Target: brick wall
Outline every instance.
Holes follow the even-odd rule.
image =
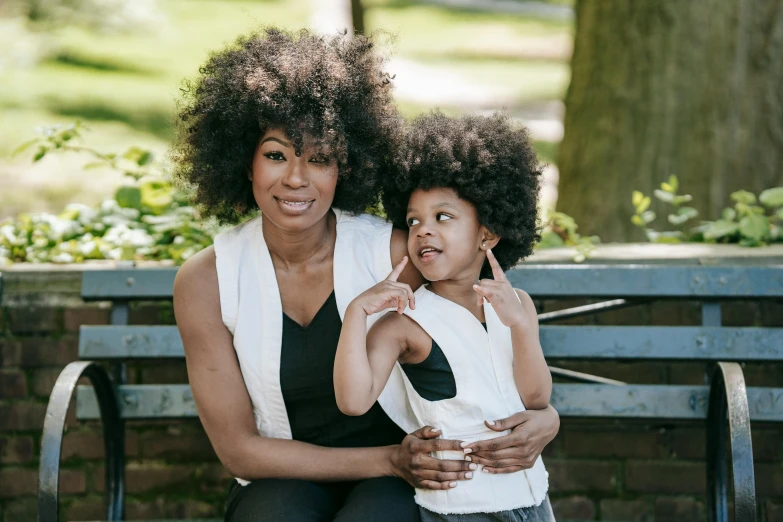
[[[623,521],[676,521],[705,520],[705,434],[702,424],[563,420],[560,434],[543,454],[550,473],[552,502],[559,519]],[[83,324],[108,324],[109,310],[105,306],[84,304],[78,298],[79,270],[69,269],[59,273],[6,273],[6,287],[0,315],[0,522],[35,520],[37,472],[41,430],[49,393],[62,366],[76,359],[78,327]],[[127,427],[127,519],[220,517],[229,477],[219,463],[198,421],[158,422],[130,422]],[[62,516],[66,520],[89,520],[102,518],[103,470],[102,436],[99,423],[78,423],[71,412],[64,444],[61,483]],[[757,493],[762,521],[783,521],[783,426],[753,424]],[[685,364],[549,361],[556,365],[636,383],[703,384],[705,364]],[[698,304],[689,302],[657,303],[571,320],[576,323],[696,325],[700,321]],[[783,326],[783,303],[733,303],[725,305],[723,316],[725,325]],[[183,362],[131,365],[128,382],[139,384],[184,383],[187,379]],[[131,324],[172,324],[173,316],[170,303],[141,303],[131,308]],[[749,386],[783,386],[783,365],[747,364],[744,371]],[[582,304],[570,301],[538,302],[541,312]]]

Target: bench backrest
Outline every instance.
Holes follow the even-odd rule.
[[[686,299],[702,301],[702,326],[555,326],[542,322],[539,336],[548,359],[698,360],[707,361],[783,361],[783,328],[721,327],[721,301],[736,299],[746,300],[783,299],[783,266],[728,267],[724,266],[602,265],[521,265],[506,273],[514,287],[523,288],[535,298],[558,298],[615,299],[608,303],[586,306],[588,312],[658,299]],[[175,326],[128,326],[129,302],[136,300],[171,299],[176,268],[132,269],[84,271],[81,295],[85,301],[112,301],[112,326],[81,326],[79,344],[79,358],[119,362],[136,359],[176,359],[185,357],[180,337]],[[707,386],[679,386],[576,384],[555,384],[552,401],[563,416],[594,416],[685,419],[705,418],[708,392]],[[122,416],[129,418],[191,417],[197,414],[188,385],[139,385],[119,387]],[[783,421],[783,388],[751,388],[748,393],[752,419]],[[99,412],[94,394],[86,387],[78,391],[77,415],[82,418],[95,418]],[[559,318],[556,312],[542,315],[547,320]]]

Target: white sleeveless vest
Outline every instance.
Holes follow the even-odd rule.
[[[488,302],[484,306],[487,329],[465,308],[429,291],[425,285],[415,292],[416,310],[406,309],[405,313],[419,324],[442,349],[451,367],[456,384],[456,396],[450,399],[432,402],[421,397],[412,386],[407,376],[403,376],[409,401],[418,425],[429,425],[442,429],[442,439],[473,441],[489,439],[506,434],[488,429],[483,420],[502,419],[525,409],[518,392],[513,375],[513,353],[510,329],[504,326]],[[422,507],[440,514],[489,513],[538,505],[545,499],[548,488],[548,475],[540,456],[531,469],[511,474],[490,474],[477,471],[471,480],[457,482],[457,487],[449,490],[416,489],[416,501]],[[462,452],[438,452],[437,457],[444,459],[464,459]]]
[[[273,438],[292,439],[292,434],[280,385],[280,369],[283,314],[280,295],[272,260],[263,236],[262,215],[217,235],[214,241],[222,320],[233,336],[233,342],[245,384],[251,400],[256,424],[260,435]],[[392,225],[377,216],[363,215],[355,216],[333,209],[337,219],[333,271],[335,296],[339,314],[343,318],[348,305],[358,295],[387,277],[392,269],[390,249]],[[397,364],[385,389],[378,401],[391,419],[409,433],[419,428],[408,405],[402,369]],[[368,328],[381,315],[377,314],[368,318]]]

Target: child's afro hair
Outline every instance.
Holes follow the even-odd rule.
[[[382,198],[387,215],[394,225],[401,228],[407,228],[406,219],[407,205],[411,193],[418,189],[450,188],[455,190],[459,197],[473,204],[477,211],[479,222],[502,238],[493,251],[502,268],[506,270],[532,253],[534,245],[540,238],[540,224],[538,219],[537,206],[542,174],[542,170],[526,130],[512,124],[508,117],[497,113],[489,117],[473,115],[451,118],[437,111],[411,121],[396,162],[395,175],[386,181]],[[488,264],[482,272],[482,276],[487,277]]]
[[[235,223],[250,210],[257,208],[248,176],[260,137],[270,128],[282,128],[299,153],[305,132],[323,141],[337,161],[339,175],[333,207],[358,214],[377,202],[380,190],[380,178],[389,176],[395,149],[401,137],[401,124],[392,95],[391,77],[382,70],[383,60],[368,37],[343,35],[323,36],[304,30],[293,34],[273,27],[237,39],[235,43],[211,55],[194,80],[185,82],[179,106],[179,134],[172,154],[177,178],[196,188],[195,199],[206,215],[216,216],[220,222]]]

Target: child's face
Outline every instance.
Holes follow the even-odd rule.
[[[485,258],[486,247],[495,246],[486,241],[488,231],[479,223],[475,207],[470,203],[459,198],[456,192],[452,189],[443,188],[426,191],[420,189],[413,192],[410,196],[406,218],[409,228],[408,249],[412,262],[427,280],[432,281],[451,280],[464,278],[477,279]],[[485,248],[481,249],[484,240]]]

